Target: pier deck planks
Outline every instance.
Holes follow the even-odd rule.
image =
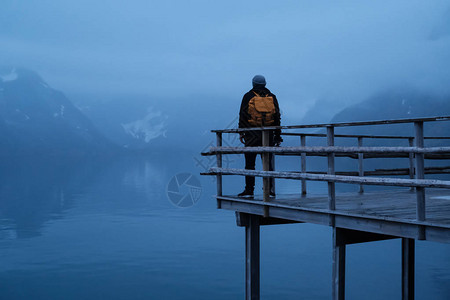
[[[336,210],[332,211],[328,209],[328,195],[307,195],[293,194],[279,195],[275,198],[271,198],[270,202],[263,202],[262,196],[255,195],[254,199],[239,198],[231,195],[218,197],[223,209],[229,209],[243,212],[259,214],[259,209],[263,208],[266,203],[269,207],[270,216],[295,221],[312,222],[308,217],[302,217],[306,214],[322,215],[315,218],[312,223],[327,225],[329,217],[339,217],[346,228],[393,235],[401,237],[418,238],[417,233],[420,226],[425,226],[430,234],[424,239],[450,243],[450,189],[426,189],[426,220],[422,222],[416,220],[416,193],[407,189],[402,189],[398,191],[385,191],[367,192],[363,194],[355,193],[341,193],[336,195]]]

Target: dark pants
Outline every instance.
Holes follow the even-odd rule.
[[[262,146],[262,139],[260,135],[245,135],[245,147],[251,147]],[[245,153],[245,169],[251,170],[255,170],[255,166],[257,153]],[[255,181],[255,176],[245,176],[245,189],[249,191],[254,191]],[[273,171],[274,163],[273,154],[269,154],[269,171]],[[271,193],[274,193],[274,180],[272,177],[269,182],[270,184],[270,189]],[[269,145],[274,147],[273,134],[269,135]]]

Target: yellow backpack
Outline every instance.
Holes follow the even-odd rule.
[[[273,125],[275,121],[274,119],[276,111],[273,97],[269,95],[263,97],[254,92],[255,96],[249,101],[248,108],[248,113],[250,117],[248,121],[250,125],[258,127],[259,126],[268,126]]]

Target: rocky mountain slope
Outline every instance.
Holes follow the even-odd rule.
[[[73,155],[102,154],[114,151],[115,146],[99,133],[88,118],[67,99],[64,94],[52,88],[36,73],[27,69],[10,68],[2,67],[0,71],[0,133],[2,137],[0,148],[0,154],[5,155],[15,154],[24,155]]]
[[[391,119],[408,118],[415,118],[441,116],[450,116],[450,97],[435,95],[410,89],[392,89],[377,94],[361,102],[345,108],[334,116],[330,122],[340,122],[361,121]],[[414,135],[413,124],[403,124],[405,125],[385,126],[373,126],[367,127],[339,129],[340,132],[352,132],[372,134],[399,135]],[[450,134],[450,122],[435,122],[431,123],[425,123],[425,134],[439,136]]]

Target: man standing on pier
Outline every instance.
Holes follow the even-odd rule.
[[[270,126],[280,126],[280,112],[278,102],[275,95],[266,88],[266,81],[263,75],[255,75],[252,80],[253,88],[245,94],[242,100],[239,116],[239,128],[261,127]],[[248,147],[262,146],[262,131],[247,131],[240,134],[240,141]],[[255,180],[255,176],[245,176],[245,190],[237,196],[241,197],[253,197],[254,193]],[[275,130],[269,132],[269,146],[279,146],[282,141],[281,135],[281,130]],[[245,169],[255,170],[256,153],[245,153]],[[270,181],[270,195],[275,197],[273,178]],[[269,155],[270,165],[270,170],[273,170],[273,155]]]

